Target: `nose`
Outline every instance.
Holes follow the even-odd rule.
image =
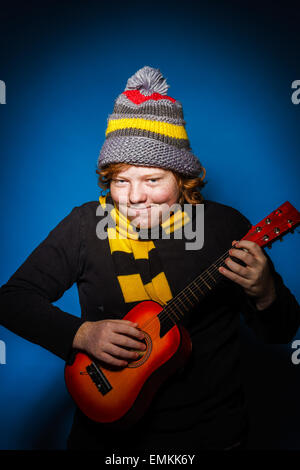
[[[139,183],[131,183],[129,191],[129,203],[132,204],[139,204],[143,203],[147,200],[147,196],[146,192],[143,188]]]

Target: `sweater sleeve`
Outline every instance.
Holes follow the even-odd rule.
[[[48,235],[45,240],[40,243],[11,277],[0,289],[0,324],[20,336],[31,342],[39,345],[53,353],[64,360],[67,360],[72,348],[73,339],[78,329],[84,321],[80,318],[64,311],[51,304],[60,298],[66,290],[70,288],[80,275],[81,245],[80,207],[75,207]]]
[[[270,306],[263,310],[258,310],[255,305],[255,302],[248,296],[245,293],[242,304],[242,312],[244,316],[246,324],[253,329],[258,337],[265,342],[270,344],[281,343],[286,344],[293,340],[300,325],[300,307],[295,297],[285,285],[280,275],[276,271],[272,261],[269,256],[265,253],[268,259],[275,285],[276,297]]]

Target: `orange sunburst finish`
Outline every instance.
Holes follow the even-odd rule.
[[[181,326],[174,325],[164,336],[160,337],[161,324],[158,315],[163,309],[158,303],[151,301],[144,301],[133,308],[123,319],[137,322],[140,329],[145,333],[147,348],[138,360],[130,362],[126,368],[118,369],[113,369],[98,363],[101,370],[110,384],[112,388],[109,392],[103,395],[86,372],[86,367],[90,365],[93,361],[88,355],[78,352],[73,363],[65,366],[65,379],[68,390],[80,409],[91,419],[98,422],[125,425],[132,424],[143,414],[148,407],[154,394],[162,382],[179,367],[185,363],[191,351],[191,340],[186,330]]]

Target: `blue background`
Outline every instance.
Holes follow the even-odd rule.
[[[1,6],[1,33],[0,79],[6,82],[7,104],[0,106],[0,142],[1,170],[0,175],[1,249],[0,285],[4,283],[48,233],[75,206],[99,197],[100,190],[97,185],[96,162],[104,137],[108,114],[112,112],[114,100],[124,89],[128,78],[146,64],[160,69],[170,85],[168,94],[182,102],[188,135],[194,152],[206,168],[208,182],[204,192],[205,197],[236,207],[255,224],[287,200],[300,209],[299,178],[299,141],[300,107],[291,102],[291,83],[300,77],[300,9],[288,2],[281,6],[270,3],[228,1],[196,2],[179,2],[78,2],[10,2],[10,6]],[[0,339],[6,342],[7,365],[0,365],[0,449],[63,449],[71,423],[74,406],[65,388],[63,376],[64,363],[59,358],[0,327]],[[300,367],[291,363],[292,345],[263,345],[241,322],[243,373],[251,420],[250,448],[300,449],[299,411]],[[269,252],[276,268],[299,301],[299,237],[289,234]],[[80,316],[77,291],[75,285],[55,304],[66,311]]]

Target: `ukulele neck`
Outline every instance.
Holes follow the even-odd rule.
[[[203,300],[207,295],[211,293],[220,280],[224,278],[218,269],[226,264],[224,262],[229,255],[229,250],[227,250],[217,261],[199,275],[189,284],[173,298],[168,303],[158,316],[163,327],[163,335],[176,324],[180,323],[183,319],[185,314],[191,310]]]
[[[188,285],[173,298],[168,303],[158,316],[161,323],[161,335],[165,334],[170,329],[181,321],[186,313],[196,306],[202,299],[208,295],[223,277],[219,270],[220,266],[225,266],[224,262],[229,255],[229,249],[220,258],[207,269],[199,275]],[[271,213],[259,223],[252,227],[249,231],[241,240],[248,240],[256,243],[262,248],[266,246],[270,247],[275,240],[281,239],[283,235],[294,230],[300,223],[300,213],[287,201]],[[234,258],[236,262],[241,262]]]

